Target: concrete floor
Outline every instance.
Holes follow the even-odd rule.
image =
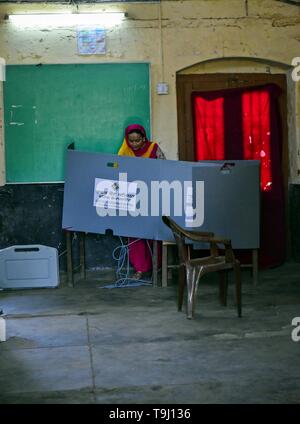
[[[58,289],[47,289],[0,292],[0,305],[6,315],[7,331],[7,341],[0,344],[0,403],[71,403],[132,404],[269,403],[300,403],[300,342],[294,342],[291,337],[293,317],[300,316],[300,264],[288,263],[281,267],[261,272],[259,286],[253,287],[248,269],[243,271],[243,318],[237,318],[232,285],[229,290],[228,307],[218,305],[217,280],[214,276],[206,276],[199,290],[195,321],[186,320],[185,312],[176,312],[176,283],[167,288],[140,287],[107,290],[98,287],[114,279],[111,274],[91,274],[87,281],[78,281],[74,290],[63,283]]]

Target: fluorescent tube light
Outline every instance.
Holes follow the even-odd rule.
[[[127,15],[125,12],[105,12],[101,13],[52,13],[46,14],[42,13],[30,14],[12,14],[8,16],[9,21],[15,24],[21,25],[38,26],[54,26],[91,25],[96,25],[98,24],[106,26],[110,26],[119,24]]]
[[[0,59],[0,82],[6,80],[5,73],[6,75],[6,67],[5,69],[6,64],[5,59],[4,60],[1,56]]]

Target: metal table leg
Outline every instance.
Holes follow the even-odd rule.
[[[157,287],[158,283],[158,253],[157,240],[154,240],[153,243],[153,278],[153,287]]]
[[[80,276],[83,280],[84,279],[86,278],[85,261],[85,233],[80,233],[79,240],[79,250],[80,268]]]
[[[73,265],[72,254],[72,232],[70,231],[66,231],[66,239],[67,259],[67,274],[68,284],[70,287],[74,287]]]

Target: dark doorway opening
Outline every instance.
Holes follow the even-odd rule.
[[[285,260],[287,247],[286,238],[286,216],[288,165],[287,160],[288,155],[287,144],[286,111],[286,80],[284,75],[249,74],[210,74],[206,75],[178,75],[177,79],[179,148],[179,159],[184,160],[222,160],[255,159],[261,161],[261,248],[259,254],[259,261],[261,266],[277,266]],[[247,261],[247,256],[240,255],[242,260]]]

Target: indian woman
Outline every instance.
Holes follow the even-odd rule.
[[[155,159],[165,159],[165,156],[157,143],[148,140],[145,129],[143,126],[136,124],[131,124],[125,130],[125,137],[117,155],[124,156],[141,157]],[[148,240],[132,238],[129,238],[129,260],[135,271],[135,272],[132,278],[137,280],[141,280],[144,273],[150,272],[152,269],[152,240]],[[161,243],[158,243],[158,264],[161,265]]]

